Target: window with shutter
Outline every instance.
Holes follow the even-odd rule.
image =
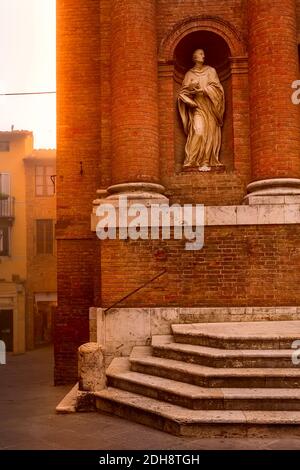
[[[36,254],[53,254],[53,245],[54,241],[53,232],[53,219],[41,219],[36,221]]]
[[[8,141],[0,141],[0,152],[9,152],[10,150],[10,142]]]
[[[35,178],[36,196],[50,196],[54,195],[54,184],[51,178],[54,174],[55,170],[53,166],[43,165],[37,165],[35,168]]]
[[[0,195],[10,195],[10,174],[8,173],[0,173]]]
[[[9,238],[10,230],[8,226],[3,226],[5,227],[0,227],[0,256],[9,256]]]

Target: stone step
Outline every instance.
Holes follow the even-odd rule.
[[[193,344],[210,347],[225,349],[291,349],[293,341],[300,340],[300,321],[265,321],[261,322],[242,322],[186,324],[172,325],[175,342]]]
[[[159,344],[158,341],[152,346],[154,356],[164,358],[171,359],[213,367],[220,368],[250,368],[254,367],[259,368],[294,368],[298,366],[293,365],[292,358],[293,350],[290,349],[286,350],[281,349],[277,350],[273,349],[260,350],[256,349],[252,350],[247,349],[243,350],[232,349],[234,350],[214,348],[191,344],[171,342]]]
[[[126,358],[115,358],[107,370],[108,385],[112,387],[117,388],[188,408],[192,409],[213,410],[294,410],[300,411],[300,389],[272,389],[268,388],[256,389],[252,389],[244,388],[240,389],[232,388],[205,388],[160,377],[130,371],[130,361]]]
[[[107,412],[167,432],[180,436],[215,437],[272,437],[280,435],[291,435],[296,436],[300,435],[300,412],[294,411],[263,411],[211,410],[193,410],[126,391],[110,387],[95,393],[95,403],[97,410]]]
[[[131,370],[145,374],[162,377],[203,387],[230,388],[262,388],[266,387],[271,388],[296,388],[300,387],[300,368],[288,368],[284,369],[274,368],[215,368],[169,359],[152,356],[150,350],[146,351],[146,348],[135,347],[130,358]]]

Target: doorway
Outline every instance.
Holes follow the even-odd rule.
[[[6,351],[12,352],[13,350],[13,311],[12,309],[10,310],[0,310],[0,340],[4,341],[4,342],[6,346]]]

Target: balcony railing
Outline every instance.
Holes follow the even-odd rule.
[[[14,214],[15,198],[13,197],[4,197],[0,195],[0,218],[5,218],[12,219],[14,218]]]

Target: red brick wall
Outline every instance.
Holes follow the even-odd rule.
[[[95,246],[94,240],[83,239],[79,240],[67,240],[63,239],[58,241],[57,248],[58,254],[57,258],[58,272],[58,306],[55,317],[54,328],[55,370],[55,383],[60,384],[75,380],[77,376],[77,348],[82,344],[89,340],[89,325],[88,321],[89,307],[94,304],[94,277],[95,279],[94,264],[95,256],[99,255]]]
[[[133,290],[166,265],[168,273],[165,277],[129,300],[125,305],[242,305],[246,304],[266,305],[294,304],[299,302],[296,287],[300,284],[296,267],[299,263],[298,247],[299,227],[265,227],[207,228],[205,249],[198,252],[185,252],[181,242],[130,242],[109,241],[104,243],[100,261],[100,243],[90,231],[90,214],[96,189],[105,189],[112,183],[111,42],[117,30],[112,31],[112,0],[57,0],[57,112],[58,116],[57,183],[58,289],[58,307],[55,322],[55,379],[57,384],[77,380],[76,355],[77,346],[88,339],[88,307],[102,305],[101,295],[106,306]],[[245,73],[232,76],[232,133],[233,165],[222,174],[194,175],[176,174],[174,143],[174,77],[159,78],[159,144],[161,180],[169,192],[171,202],[194,202],[218,205],[240,203],[251,178],[249,143],[248,77]],[[247,0],[211,0],[201,1],[156,0],[156,28],[158,49],[177,24],[189,18],[205,15],[211,17],[216,16],[229,24],[247,49]],[[137,169],[142,168],[143,149],[131,149],[137,161]],[[297,0],[298,30],[300,35],[300,0]],[[132,55],[135,47],[147,48],[141,37],[140,47],[136,41],[131,49]],[[162,246],[166,248],[167,259],[158,251]],[[83,162],[83,175],[80,174],[80,161]],[[126,81],[119,84],[126,91]],[[114,50],[114,61],[119,51]],[[126,178],[125,168],[121,178]],[[99,276],[102,268],[102,282]],[[133,75],[129,69],[128,77]]]
[[[296,0],[296,15],[297,29],[298,41],[298,45],[300,42],[300,0]]]
[[[233,136],[233,141],[227,145],[233,148],[232,153],[233,165],[227,165],[227,171],[221,174],[205,175],[191,174],[193,175],[176,174],[175,168],[176,158],[176,152],[174,148],[174,130],[177,124],[173,121],[179,118],[174,111],[175,104],[172,78],[159,79],[160,152],[161,181],[167,188],[172,202],[199,202],[216,205],[241,203],[246,191],[246,186],[251,180],[250,146],[249,137],[249,112],[248,83],[247,74],[236,75],[232,84],[233,94],[233,115],[229,117],[234,123]],[[221,19],[229,24],[235,30],[247,47],[248,24],[246,0],[228,0],[224,2],[213,0],[198,2],[191,0],[180,2],[173,0],[157,0],[156,5],[156,20],[158,48],[175,27],[185,20],[203,15],[208,17]],[[111,32],[111,10],[112,2],[108,0],[101,0],[101,75],[102,79],[101,86],[103,99],[101,100],[102,114],[101,173],[102,185],[104,189],[110,184],[111,158],[111,119],[109,95],[111,80],[109,65],[110,61],[110,52]],[[300,2],[296,0],[298,33],[300,39],[300,23],[299,18]],[[228,129],[224,127],[223,140],[227,139]],[[227,112],[230,112],[230,103],[227,103]],[[287,0],[290,5],[292,0]],[[122,174],[122,179],[127,177]]]
[[[224,128],[223,147],[228,170],[222,174],[204,175],[196,174],[188,175],[176,172],[176,154],[174,146],[174,130],[180,126],[179,117],[176,112],[176,100],[173,77],[159,77],[159,109],[160,125],[159,134],[161,182],[166,186],[172,202],[199,202],[216,205],[240,203],[246,191],[246,186],[250,181],[249,131],[248,116],[248,87],[247,74],[236,76],[231,85],[236,95],[231,98],[231,92],[227,93],[227,121]],[[119,119],[119,126],[136,118],[133,127],[142,127],[137,102],[132,103],[137,107],[135,114],[131,109],[132,100],[128,98],[132,90],[132,85],[136,73],[134,67],[124,64],[121,69],[116,64],[125,60],[121,50],[113,45],[112,39],[118,38],[118,34],[123,31],[125,18],[121,7],[112,15],[113,1],[101,0],[100,26],[101,50],[100,55],[101,79],[101,188],[106,189],[111,182],[112,162],[115,154],[119,154],[119,145],[128,162],[127,169],[115,159],[116,177],[113,182],[132,181],[132,173],[147,175],[146,166],[138,167],[145,159],[149,148],[143,140],[136,140],[131,149],[127,147],[139,130],[129,132],[126,139],[119,142],[115,135],[117,131],[115,126],[111,137],[112,123]],[[244,0],[233,0],[224,2],[208,1],[204,3],[191,1],[180,2],[173,0],[158,0],[156,4],[156,24],[158,48],[174,28],[188,18],[201,16],[216,17],[230,24],[243,42],[247,29],[247,20]],[[143,37],[139,39],[143,53],[136,55],[139,51],[135,43],[141,35],[140,30],[132,24],[129,37],[123,34],[123,44],[129,53],[129,58],[136,56],[136,63],[147,55],[148,39],[146,44]],[[119,78],[122,82],[122,87],[118,97],[112,96],[112,109],[116,109],[112,117],[110,96],[112,81],[118,79],[117,69],[121,71]],[[140,72],[136,76],[138,87],[140,83],[139,76],[143,77],[142,82],[152,97],[152,85],[147,85],[147,77],[153,74],[148,71],[144,78],[145,66],[150,67],[147,63],[139,66]],[[142,116],[146,124],[155,111],[153,108]],[[127,105],[120,93],[127,94]],[[235,106],[234,116],[232,116],[232,99]],[[118,0],[116,4],[122,7],[123,0]],[[141,150],[137,142],[143,142],[144,146]],[[234,120],[235,130],[229,127]],[[132,158],[136,160],[135,166],[130,163]],[[116,103],[117,97],[120,103],[120,111]],[[133,47],[136,52],[132,56],[130,51]],[[153,144],[150,151],[154,151]],[[115,70],[114,75],[110,73]]]
[[[159,99],[161,124],[160,131],[160,158],[162,181],[172,194],[171,199],[178,202],[186,200],[211,204],[224,204],[239,203],[245,194],[245,188],[250,179],[251,167],[250,162],[249,143],[248,104],[248,85],[247,78],[242,75],[236,77],[233,87],[233,98],[236,102],[238,110],[233,116],[234,126],[234,171],[229,171],[224,174],[212,175],[198,175],[188,176],[175,174],[174,167],[175,154],[173,146],[174,136],[174,118],[173,83],[167,81],[161,82]],[[192,0],[187,0],[180,2],[173,0],[158,0],[156,10],[157,41],[158,47],[176,25],[188,18],[197,17],[204,15],[221,18],[229,23],[236,30],[247,45],[247,0],[230,0],[224,1],[208,0],[204,2],[196,2]],[[104,190],[111,182],[111,114],[110,90],[111,84],[110,66],[111,39],[115,36],[111,34],[111,12],[112,2],[108,0],[100,0],[100,12],[99,35],[101,44],[100,51],[100,64],[99,68],[101,75],[100,87],[101,91],[101,164],[100,185]],[[297,13],[298,35],[300,39],[300,1],[296,0]],[[94,1],[94,9],[98,2]]]
[[[157,18],[158,38],[159,44],[174,25],[183,20],[190,17],[196,17],[202,14],[216,16],[228,21],[240,31],[245,33],[246,27],[246,16],[245,6],[247,0],[208,0],[202,1],[186,0],[182,1],[172,0],[157,0]]]
[[[101,262],[102,270],[102,292],[103,306],[108,307],[140,286],[165,269],[167,273],[148,286],[118,305],[130,307],[181,306],[193,307],[202,306],[263,306],[298,305],[300,301],[300,225],[278,226],[205,227],[205,247],[198,251],[186,251],[184,248],[185,240],[151,241],[130,241],[108,240],[102,242]]]
[[[100,2],[93,0],[66,0],[57,2],[57,186],[57,225],[56,232],[58,240],[57,252],[58,260],[58,307],[56,312],[54,337],[55,347],[55,383],[59,384],[77,380],[77,347],[88,340],[88,317],[89,307],[94,304],[94,262],[97,251],[96,236],[90,232],[90,216],[93,200],[100,182],[101,155],[100,150],[101,135],[100,106],[100,39],[99,32]],[[80,174],[82,161],[83,175]]]
[[[72,227],[70,233],[73,237],[75,225],[77,236],[90,236],[89,221],[91,202],[94,198],[100,175],[100,143],[101,139],[100,124],[100,67],[99,6],[100,2],[93,0],[66,0],[57,2],[57,114],[58,118],[57,127],[57,195],[58,227],[65,227]],[[80,161],[83,161],[83,175],[80,174]]]

